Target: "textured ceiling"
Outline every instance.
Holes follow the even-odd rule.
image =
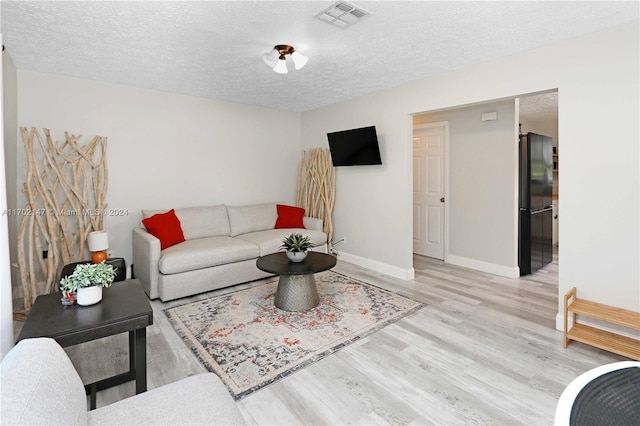
[[[0,2],[1,30],[6,48],[18,69],[71,76],[190,95],[296,111],[303,111],[547,44],[637,19],[639,14],[638,2],[587,1],[581,2],[516,1],[510,2],[352,1],[371,15],[349,28],[341,29],[315,19],[315,15],[335,2],[331,1],[94,1],[69,2],[5,1]],[[285,75],[276,74],[263,63],[261,56],[275,44],[291,44],[311,59],[305,68]]]
[[[556,91],[550,93],[521,97],[519,101],[519,117],[522,119],[535,122],[542,122],[552,120],[557,120],[558,116],[558,92]]]

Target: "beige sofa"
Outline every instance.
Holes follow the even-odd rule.
[[[240,206],[228,206],[224,205],[180,208],[175,209],[186,241],[161,250],[159,240],[142,227],[133,229],[133,265],[135,276],[141,283],[150,299],[160,298],[163,302],[262,278],[270,275],[260,270],[255,265],[258,257],[278,251],[283,239],[294,231],[310,237],[314,251],[327,252],[327,236],[323,231],[323,220],[307,217],[303,218],[304,228],[286,228],[274,229],[278,215],[276,203],[268,203]],[[165,210],[142,210],[144,219]]]

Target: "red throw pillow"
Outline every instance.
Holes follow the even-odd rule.
[[[277,204],[277,209],[278,217],[274,229],[286,228],[304,228],[303,219],[305,209],[299,207],[284,205]]]
[[[156,214],[148,218],[141,220],[148,232],[160,240],[161,246],[161,250],[184,241],[185,241],[180,222],[175,213],[174,209],[172,209],[165,213]]]

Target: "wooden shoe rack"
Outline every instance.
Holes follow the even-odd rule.
[[[610,306],[577,298],[575,286],[564,296],[564,347],[566,348],[571,340],[577,341],[633,359],[640,360],[640,340],[615,333],[596,328],[577,322],[577,315],[588,317],[640,331],[640,313]],[[568,329],[569,313],[573,314],[573,328]]]

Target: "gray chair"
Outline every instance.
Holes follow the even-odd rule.
[[[2,403],[0,415],[0,425],[171,425],[186,424],[195,425],[214,424],[237,425],[245,422],[235,402],[220,379],[215,374],[209,373],[198,374],[91,411],[87,411],[87,399],[82,381],[64,350],[52,339],[46,338],[24,339],[7,353],[0,366],[0,399]]]

